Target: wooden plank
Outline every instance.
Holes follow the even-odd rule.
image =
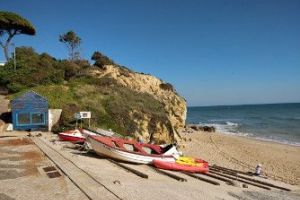
[[[226,178],[234,180],[245,183],[251,185],[261,188],[268,190],[271,190],[271,188],[258,184],[248,181],[244,180],[240,178],[228,175],[222,174],[223,173],[214,172],[210,172],[217,175],[222,176]]]
[[[220,185],[220,183],[219,182],[204,178],[191,173],[185,172],[181,172],[184,174],[197,179],[200,180],[201,180],[208,183],[215,185]]]
[[[203,173],[203,175],[208,176],[212,178],[214,178],[218,180],[222,181],[229,185],[234,185],[233,181],[229,179],[225,178],[215,175],[214,175],[210,173]]]
[[[210,169],[216,169],[224,171],[228,171],[229,172],[243,174],[249,176],[253,176],[253,174],[246,172],[238,170],[236,170],[228,168],[215,165],[211,166],[210,165]]]
[[[257,183],[263,185],[271,187],[278,189],[284,190],[287,191],[291,191],[290,189],[278,186],[275,185],[267,182],[255,179],[242,176],[238,175],[239,174],[233,175],[233,174],[231,175],[248,181],[249,181]],[[223,172],[213,172],[216,173],[220,174]]]
[[[187,182],[187,179],[181,177],[171,173],[167,172],[168,171],[158,169],[152,166],[148,166],[160,173],[165,175],[178,181],[185,182]]]
[[[148,179],[148,175],[141,172],[135,169],[129,167],[125,165],[115,161],[111,159],[108,159],[109,161],[127,170],[128,171],[129,171],[140,177]]]
[[[223,170],[216,168],[214,168],[210,167],[209,170],[210,171],[220,172],[225,173],[232,175],[237,175],[237,173],[235,172]]]

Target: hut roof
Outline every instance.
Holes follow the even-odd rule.
[[[40,101],[47,102],[47,99],[44,97],[33,91],[28,91],[30,92],[27,92],[20,96],[12,100],[12,102],[17,101]]]

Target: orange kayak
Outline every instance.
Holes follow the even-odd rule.
[[[164,161],[156,160],[153,161],[153,165],[157,168],[161,169],[178,171],[182,171],[196,173],[206,173],[209,171],[208,162],[205,161],[201,159],[193,159],[193,162],[190,161],[185,163],[184,160],[185,159],[183,159],[178,162],[168,162]]]

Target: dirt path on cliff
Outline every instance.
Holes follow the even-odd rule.
[[[5,122],[7,122],[9,118],[9,117],[8,113],[7,115],[9,102],[6,98],[6,96],[2,95],[0,95],[0,133],[2,133],[5,126]]]
[[[3,113],[7,112],[8,110],[9,101],[5,98],[7,97],[3,95],[0,95],[0,115]]]

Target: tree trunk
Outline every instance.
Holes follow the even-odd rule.
[[[5,45],[4,47],[3,45],[3,49],[5,57],[7,62],[9,61],[8,49],[8,45]]]
[[[9,31],[8,33],[8,37],[5,43],[4,44],[1,42],[0,41],[0,45],[3,49],[5,57],[7,62],[9,61],[9,50],[8,48],[10,44],[10,42],[13,37],[17,32],[16,30],[12,31]]]

